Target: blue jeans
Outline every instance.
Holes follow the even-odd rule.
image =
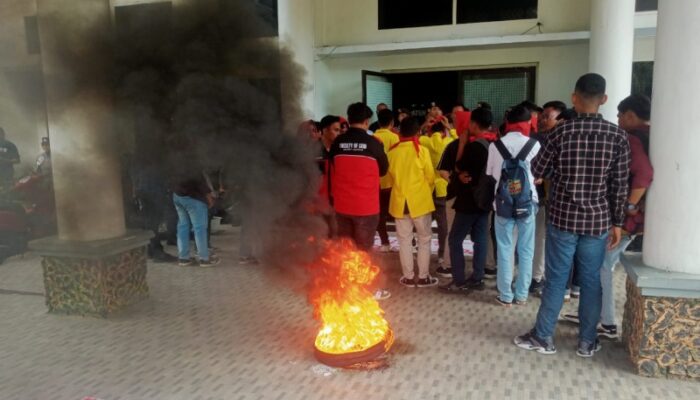
[[[205,261],[209,260],[209,252],[207,238],[208,216],[208,206],[203,202],[190,197],[180,196],[173,194],[173,199],[178,216],[177,237],[178,256],[180,260],[186,260],[190,259],[190,230],[194,231],[194,237],[199,259]]]
[[[600,319],[602,290],[601,285],[600,270],[605,256],[608,234],[597,236],[581,235],[563,231],[549,224],[547,228],[547,235],[545,248],[546,256],[545,284],[535,326],[535,334],[542,339],[552,339],[554,334],[559,314],[563,305],[569,275],[575,258],[578,279],[581,289],[581,296],[579,302],[579,315],[580,321],[579,342],[594,343],[597,338],[597,325]]]
[[[614,293],[613,272],[620,259],[621,254],[625,251],[634,238],[634,236],[623,236],[618,246],[606,252],[604,261],[600,271],[602,290],[602,310],[600,320],[601,324],[606,325],[616,325],[615,318],[615,300]]]
[[[523,301],[527,300],[532,276],[532,270],[534,254],[537,205],[528,217],[519,219],[495,217],[495,230],[497,245],[497,285],[500,299],[506,302],[517,300]],[[514,245],[513,240],[514,230],[517,225],[518,233],[516,246],[518,257],[518,272],[514,294],[512,289],[513,277],[513,255]]]
[[[450,231],[448,240],[452,269],[453,280],[456,284],[461,285],[465,283],[465,259],[463,249],[463,242],[468,233],[474,245],[473,262],[473,271],[472,278],[475,280],[482,280],[484,276],[484,271],[487,253],[488,213],[464,214],[466,213],[457,212]]]

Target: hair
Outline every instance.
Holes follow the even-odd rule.
[[[604,96],[606,91],[606,82],[605,78],[598,74],[594,73],[589,73],[580,77],[577,81],[575,87],[575,92],[579,95],[586,99],[598,98]]]
[[[405,137],[411,137],[416,135],[420,130],[420,124],[418,120],[414,117],[408,116],[401,121],[400,126],[400,136]]]
[[[620,102],[618,106],[618,110],[620,113],[624,113],[628,111],[632,111],[637,117],[645,121],[649,121],[651,118],[651,100],[647,96],[641,95],[631,95]]]
[[[577,114],[576,111],[572,108],[568,109],[566,109],[559,114],[556,119],[558,120],[562,120],[566,121],[571,120],[575,118]]]
[[[445,129],[445,125],[441,122],[437,122],[433,124],[431,128],[432,128],[432,132],[443,132]]]
[[[480,128],[485,130],[490,128],[493,122],[493,115],[490,109],[488,109],[483,107],[479,107],[471,112],[471,121],[477,124]]]
[[[488,102],[484,101],[480,101],[478,102],[477,103],[477,108],[483,108],[488,110],[492,110],[492,106]]]
[[[531,116],[531,110],[525,106],[521,104],[512,108],[508,114],[507,119],[507,123],[516,123],[530,121],[532,117]]]
[[[469,109],[463,104],[465,103],[455,103],[452,107],[453,110],[456,107],[461,107],[466,111]]]
[[[528,100],[525,100],[517,106],[521,106],[527,109],[530,113],[535,112],[539,112],[543,109],[533,102]]]
[[[378,123],[381,128],[383,128],[387,127],[391,124],[394,119],[394,117],[393,112],[389,109],[387,108],[382,110],[377,113]]]
[[[380,106],[384,106],[384,107],[388,108],[388,105],[385,103],[381,102],[376,105],[376,109],[379,109]]]
[[[323,117],[320,122],[320,130],[322,130],[331,126],[335,123],[340,123],[340,117],[332,115],[328,115],[324,117]]]
[[[556,100],[557,101],[550,101],[544,104],[542,108],[544,109],[548,108],[552,108],[556,110],[561,113],[562,112],[564,112],[567,108],[566,104],[564,102]]]
[[[347,109],[347,113],[348,119],[349,124],[357,124],[365,122],[367,120],[371,119],[374,114],[372,110],[365,104],[361,102],[357,102],[349,105]]]

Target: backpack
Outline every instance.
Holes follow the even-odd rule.
[[[498,216],[505,218],[514,219],[524,218],[529,217],[533,209],[532,192],[533,188],[531,187],[528,172],[528,167],[525,161],[537,141],[531,137],[515,158],[512,156],[500,139],[494,143],[504,160],[502,165],[501,176],[496,188],[495,198],[496,202],[496,212]]]
[[[494,191],[496,183],[494,178],[491,176],[486,174],[486,165],[484,165],[477,182],[472,189],[473,198],[477,207],[484,212],[489,212],[493,210],[494,195]],[[480,143],[488,152],[489,142],[484,139],[478,139],[476,142]]]

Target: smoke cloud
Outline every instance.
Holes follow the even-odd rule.
[[[236,191],[241,200],[243,220],[249,227],[265,261],[276,266],[303,265],[316,255],[316,242],[308,238],[325,236],[325,223],[308,212],[317,192],[318,169],[314,162],[316,147],[284,130],[281,116],[301,116],[298,96],[281,98],[280,81],[285,82],[285,93],[301,93],[303,70],[293,62],[290,53],[279,48],[272,26],[258,15],[252,1],[194,1],[169,7],[156,4],[142,7],[142,13],[123,13],[117,8],[114,35],[95,34],[89,47],[90,60],[76,56],[72,48],[65,49],[63,64],[78,79],[71,80],[75,93],[89,91],[91,85],[108,86],[115,113],[117,134],[124,135],[134,134],[134,163],[158,166],[165,175],[184,166],[190,168],[223,169],[227,189]],[[67,36],[58,43],[73,43]],[[104,27],[95,27],[95,32],[102,32]]]

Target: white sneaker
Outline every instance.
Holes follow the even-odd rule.
[[[391,297],[391,293],[387,290],[385,289],[378,289],[374,294],[374,298],[378,301],[385,300]]]

